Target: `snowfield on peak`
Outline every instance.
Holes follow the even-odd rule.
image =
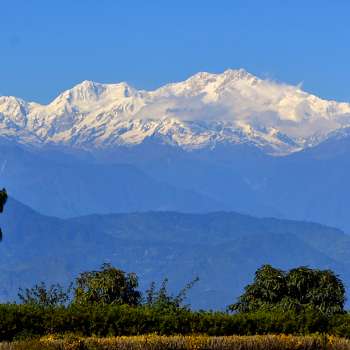
[[[54,144],[90,150],[99,149],[112,149],[121,145],[130,146],[142,143],[146,139],[152,137],[162,142],[189,150],[207,147],[213,148],[220,143],[244,143],[256,146],[271,154],[288,154],[319,143],[338,131],[350,126],[350,104],[324,100],[301,90],[300,86],[294,86],[257,78],[244,70],[226,70],[223,74],[199,73],[182,82],[169,84],[153,91],[137,90],[125,83],[113,84],[103,84],[86,81],[64,92],[48,105],[29,102],[13,97],[0,97],[0,136],[25,144],[40,146]]]

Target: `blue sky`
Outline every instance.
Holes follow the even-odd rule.
[[[103,82],[113,82],[126,81],[138,88],[152,89],[170,81],[179,81],[198,71],[220,72],[228,68],[243,68],[256,75],[294,84],[303,83],[304,89],[325,98],[350,101],[350,0],[314,0],[302,1],[274,0],[188,1],[76,0],[0,0],[0,95],[16,95],[29,100],[48,102],[60,92],[85,79]]]

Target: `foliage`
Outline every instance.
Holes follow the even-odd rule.
[[[291,299],[297,300],[302,305],[310,305],[317,308],[322,312],[326,314],[342,313],[344,311],[345,295],[345,288],[341,280],[330,270],[324,270],[312,269],[305,267],[301,267],[290,270],[287,276],[287,283],[288,293]]]
[[[4,207],[7,201],[8,197],[7,192],[5,188],[4,187],[1,191],[0,189],[0,213],[2,213],[4,209]],[[2,231],[0,227],[0,242],[2,239]]]
[[[24,304],[30,304],[39,305],[44,307],[48,307],[61,305],[65,305],[69,301],[70,295],[71,286],[65,289],[59,284],[54,284],[47,288],[46,283],[42,282],[38,284],[31,288],[27,288],[24,290],[20,288],[18,295],[20,301]]]
[[[293,311],[282,312],[268,311],[261,311],[253,313],[231,314],[216,312],[197,312],[182,308],[174,309],[160,309],[143,306],[135,307],[127,305],[81,305],[73,304],[67,307],[61,306],[48,308],[32,304],[23,305],[9,304],[2,304],[0,308],[0,341],[10,341],[16,339],[29,338],[51,334],[65,334],[69,333],[82,336],[125,336],[156,333],[161,335],[190,334],[205,334],[213,336],[266,334],[270,333],[305,334],[312,334],[316,332],[335,334],[342,336],[350,336],[350,315],[337,315],[330,318],[319,312],[312,310],[301,313]]]
[[[152,282],[149,289],[146,291],[146,295],[145,304],[150,307],[161,308],[159,309],[170,308],[186,308],[189,306],[183,304],[186,298],[189,291],[200,279],[197,277],[186,285],[183,289],[181,289],[177,295],[170,294],[167,287],[168,283],[168,278],[164,279],[159,289],[160,290],[156,290],[156,286],[155,282]]]
[[[93,304],[97,303],[102,305],[121,304],[126,304],[135,306],[140,304],[141,298],[141,293],[136,289],[138,286],[138,279],[135,273],[126,273],[108,264],[102,264],[100,271],[92,271],[81,273],[76,280],[74,303],[79,304]]]
[[[237,303],[229,306],[229,310],[243,312],[252,312],[265,309],[295,310],[300,311],[306,309],[316,309],[325,314],[330,315],[343,312],[345,300],[345,288],[341,280],[330,270],[324,270],[312,269],[305,267],[298,267],[287,272],[274,268],[269,265],[264,265],[255,272],[254,282],[245,288],[245,293],[239,299]]]
[[[4,187],[1,191],[0,189],[0,213],[2,213],[4,208],[5,203],[6,204],[8,197],[7,192],[5,188]]]
[[[240,299],[238,305],[247,307],[242,312],[233,314],[218,312],[193,311],[182,304],[187,292],[198,279],[189,283],[175,296],[168,293],[166,278],[158,290],[153,282],[147,293],[144,303],[141,303],[141,294],[136,289],[139,283],[135,274],[127,274],[105,263],[99,271],[85,272],[78,276],[74,292],[75,297],[72,303],[68,304],[67,294],[58,284],[48,288],[42,283],[30,289],[21,290],[20,297],[23,304],[0,304],[0,342],[32,338],[54,334],[71,334],[84,337],[128,336],[155,333],[160,335],[191,334],[205,334],[213,336],[268,334],[272,333],[301,334],[326,333],[350,337],[350,315],[338,312],[336,308],[330,308],[331,303],[339,302],[339,294],[332,295],[332,291],[342,291],[341,281],[330,271],[312,270],[304,267],[291,270],[287,273],[267,265],[257,271],[254,283],[246,288],[246,293]],[[325,295],[320,299],[319,292]]]

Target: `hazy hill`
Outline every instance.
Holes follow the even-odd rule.
[[[96,268],[103,262],[108,261],[125,270],[137,272],[142,282],[142,288],[146,288],[153,279],[157,281],[169,276],[171,289],[179,288],[197,275],[202,281],[192,290],[190,301],[195,307],[212,308],[222,308],[240,294],[244,285],[251,280],[253,272],[262,264],[269,263],[284,268],[302,265],[333,269],[343,277],[346,283],[350,283],[350,237],[339,230],[317,224],[271,219],[260,219],[235,213],[221,212],[206,214],[185,214],[173,212],[157,212],[103,215],[94,215],[65,220],[41,215],[16,201],[11,200],[0,220],[4,233],[4,240],[0,245],[0,280],[2,301],[14,299],[18,286],[29,286],[38,281],[44,280],[50,282],[67,282],[80,271]]]
[[[186,212],[197,212],[215,210],[226,207],[218,201],[189,189],[183,189],[155,179],[141,170],[132,165],[122,164],[104,164],[78,159],[70,155],[53,152],[42,153],[11,144],[1,144],[0,149],[0,186],[5,186],[10,194],[24,203],[47,215],[66,217],[95,213],[123,212],[157,210],[180,210]]]

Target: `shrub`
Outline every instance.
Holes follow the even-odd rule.
[[[283,312],[261,311],[252,313],[230,314],[219,312],[195,312],[185,308],[173,309],[166,308],[162,309],[143,306],[135,307],[127,305],[79,305],[48,307],[43,307],[39,305],[26,305],[6,304],[0,306],[0,341],[10,341],[14,339],[37,337],[52,334],[65,334],[69,333],[84,336],[90,336],[95,335],[100,337],[144,334],[155,333],[162,335],[187,334],[205,334],[213,336],[235,335],[247,335],[275,333],[297,334],[327,333],[350,337],[350,315],[338,315],[328,318],[322,313],[316,310],[305,310],[301,314],[294,311]]]

